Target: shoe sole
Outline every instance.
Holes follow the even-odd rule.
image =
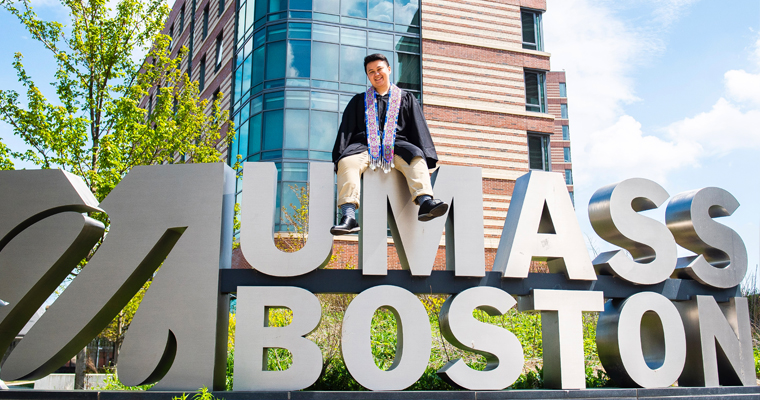
[[[332,235],[337,236],[342,235],[359,232],[361,228],[359,227],[355,227],[355,228],[348,230],[331,229],[330,232]]]
[[[443,215],[448,211],[448,204],[442,203],[429,211],[428,213],[418,216],[418,220],[422,222],[426,222]]]

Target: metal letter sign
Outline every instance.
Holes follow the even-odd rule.
[[[234,190],[234,172],[222,164],[175,165],[134,168],[98,207],[107,213],[111,222],[109,233],[88,264],[32,328],[11,354],[0,372],[2,380],[38,379],[52,372],[71,358],[105,328],[148,279],[155,274],[154,282],[145,296],[124,342],[119,364],[119,378],[124,384],[133,385],[156,382],[159,389],[187,389],[202,386],[223,388],[226,346],[217,346],[217,334],[226,330],[227,310],[217,313],[220,249],[231,246],[231,230],[222,231],[224,208],[233,206]],[[92,199],[79,200],[80,206],[73,207],[78,199],[65,193],[80,194],[86,191],[76,191],[77,183],[66,188],[58,171],[13,171],[0,173],[0,184],[4,189],[0,222],[12,218],[18,223],[4,232],[22,231],[24,222],[71,209],[78,212],[97,211]],[[35,311],[84,255],[80,251],[78,260],[60,267],[66,271],[54,285],[33,286],[21,296],[8,297],[4,290],[0,295],[9,302],[18,299],[20,308],[26,297]],[[3,282],[17,282],[23,277],[8,268],[16,264],[0,264]],[[35,181],[32,176],[43,172],[49,180],[58,179],[56,185],[47,186],[42,179]],[[52,188],[61,193],[58,198],[45,192]],[[76,177],[68,176],[68,181],[77,181]],[[13,198],[13,192],[25,195]],[[15,319],[15,327],[24,324]],[[38,184],[36,191],[30,184]]]
[[[87,255],[91,259],[16,347],[0,369],[0,380],[37,379],[55,370],[97,336],[149,279],[153,280],[125,337],[118,366],[120,380],[129,386],[157,382],[155,389],[187,390],[224,388],[229,294],[238,293],[234,387],[236,391],[286,391],[307,388],[319,378],[323,363],[321,350],[306,336],[320,324],[322,309],[315,293],[358,293],[347,308],[342,323],[341,352],[347,369],[356,381],[370,390],[402,390],[414,384],[427,368],[432,344],[428,314],[416,294],[450,294],[438,315],[442,337],[459,349],[486,357],[486,369],[478,372],[455,358],[436,372],[451,385],[470,390],[502,390],[516,381],[525,363],[522,348],[513,332],[474,319],[473,309],[501,316],[517,303],[519,312],[541,311],[544,383],[547,388],[585,388],[582,312],[600,312],[596,339],[600,360],[617,385],[627,387],[755,385],[754,361],[747,300],[739,295],[738,285],[747,271],[746,247],[737,233],[713,219],[732,215],[740,204],[724,189],[708,188],[677,194],[667,202],[665,221],[657,221],[638,213],[665,205],[669,194],[652,180],[631,179],[599,189],[587,207],[592,226],[603,239],[622,248],[590,259],[562,175],[534,170],[517,180],[492,270],[485,270],[481,169],[443,165],[433,176],[436,195],[452,204],[446,217],[421,223],[400,173],[365,173],[359,218],[362,226],[358,244],[360,270],[322,269],[332,256],[332,237],[328,233],[335,213],[332,164],[309,163],[309,231],[306,246],[293,254],[276,249],[273,222],[277,173],[273,163],[246,163],[240,237],[242,253],[254,270],[230,270],[235,183],[234,171],[221,163],[135,167],[100,205],[80,179],[63,171],[0,171],[0,349],[5,349],[52,292]],[[398,343],[392,366],[385,371],[375,365],[370,344],[371,318],[378,308],[390,310],[396,319]],[[293,363],[284,371],[269,371],[266,364],[269,348],[285,348],[293,355]],[[293,322],[283,327],[267,326],[271,308],[290,308]],[[387,270],[387,225],[404,271]],[[445,234],[446,271],[432,269]],[[550,274],[529,274],[530,262],[546,260]],[[694,257],[676,259],[678,245],[694,252]],[[109,232],[92,214],[108,215]]]
[[[659,185],[653,181],[637,178],[600,188],[592,197],[589,206],[589,217],[592,225],[597,234],[604,239],[628,250],[633,259],[628,258],[623,251],[618,250],[602,253],[594,259],[593,263],[598,274],[610,274],[636,284],[655,284],[666,280],[675,268],[676,258],[676,244],[672,234],[665,225],[637,213],[659,207],[668,197],[668,193]]]

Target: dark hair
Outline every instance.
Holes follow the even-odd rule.
[[[375,61],[380,60],[386,63],[386,66],[390,67],[390,65],[385,55],[379,53],[375,53],[367,56],[364,59],[364,68],[366,72],[366,68],[369,63]]]

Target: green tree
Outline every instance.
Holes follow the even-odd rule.
[[[11,159],[11,152],[9,148],[0,140],[0,170],[11,170],[15,169],[13,163]]]
[[[170,37],[159,34],[170,11],[163,0],[120,0],[112,7],[103,0],[60,0],[63,7],[68,10],[70,27],[56,21],[44,21],[33,11],[30,0],[0,0],[0,6],[15,16],[28,32],[50,52],[56,67],[54,83],[55,99],[47,99],[22,64],[22,53],[15,53],[12,65],[25,92],[24,98],[14,90],[0,90],[0,117],[29,148],[25,151],[14,151],[0,142],[0,169],[13,169],[12,158],[32,163],[41,168],[60,168],[81,177],[100,202],[135,165],[223,161],[221,151],[226,145],[224,133],[234,134],[228,111],[221,109],[222,94],[211,102],[200,98],[197,82],[193,82],[179,68],[187,51],[183,47],[175,59],[170,56]],[[103,334],[119,344],[146,289],[146,285]],[[140,107],[141,101],[150,95],[149,107]],[[93,215],[107,224],[107,215]],[[147,53],[144,61],[136,59],[140,53]],[[94,249],[82,265],[93,255]]]
[[[214,101],[210,115],[204,112],[209,105],[207,100],[199,98],[197,82],[192,82],[178,68],[186,50],[174,59],[169,56],[170,37],[159,34],[169,10],[162,0],[122,0],[111,10],[104,1],[61,0],[69,12],[72,32],[68,34],[60,22],[40,20],[27,1],[0,0],[2,7],[16,16],[34,38],[50,51],[56,63],[55,83],[56,102],[48,100],[25,70],[21,53],[15,53],[13,64],[20,82],[26,90],[26,104],[22,106],[18,92],[0,89],[0,116],[30,148],[24,152],[12,152],[12,156],[44,168],[61,168],[82,177],[98,199],[102,200],[133,166],[177,162],[221,162],[222,133],[229,122],[228,111],[221,111],[219,98]],[[140,107],[140,102],[153,89],[156,93],[150,110]],[[149,49],[145,63],[132,60],[134,53]]]

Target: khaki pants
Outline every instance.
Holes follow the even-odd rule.
[[[354,155],[343,158],[338,163],[337,179],[338,191],[338,206],[348,203],[352,203],[359,207],[360,205],[360,177],[369,166],[370,159],[367,151],[359,154]],[[415,199],[421,195],[426,195],[433,196],[433,192],[430,177],[426,163],[422,157],[414,157],[409,165],[402,157],[394,154],[394,169],[398,170],[405,176],[412,198]]]

